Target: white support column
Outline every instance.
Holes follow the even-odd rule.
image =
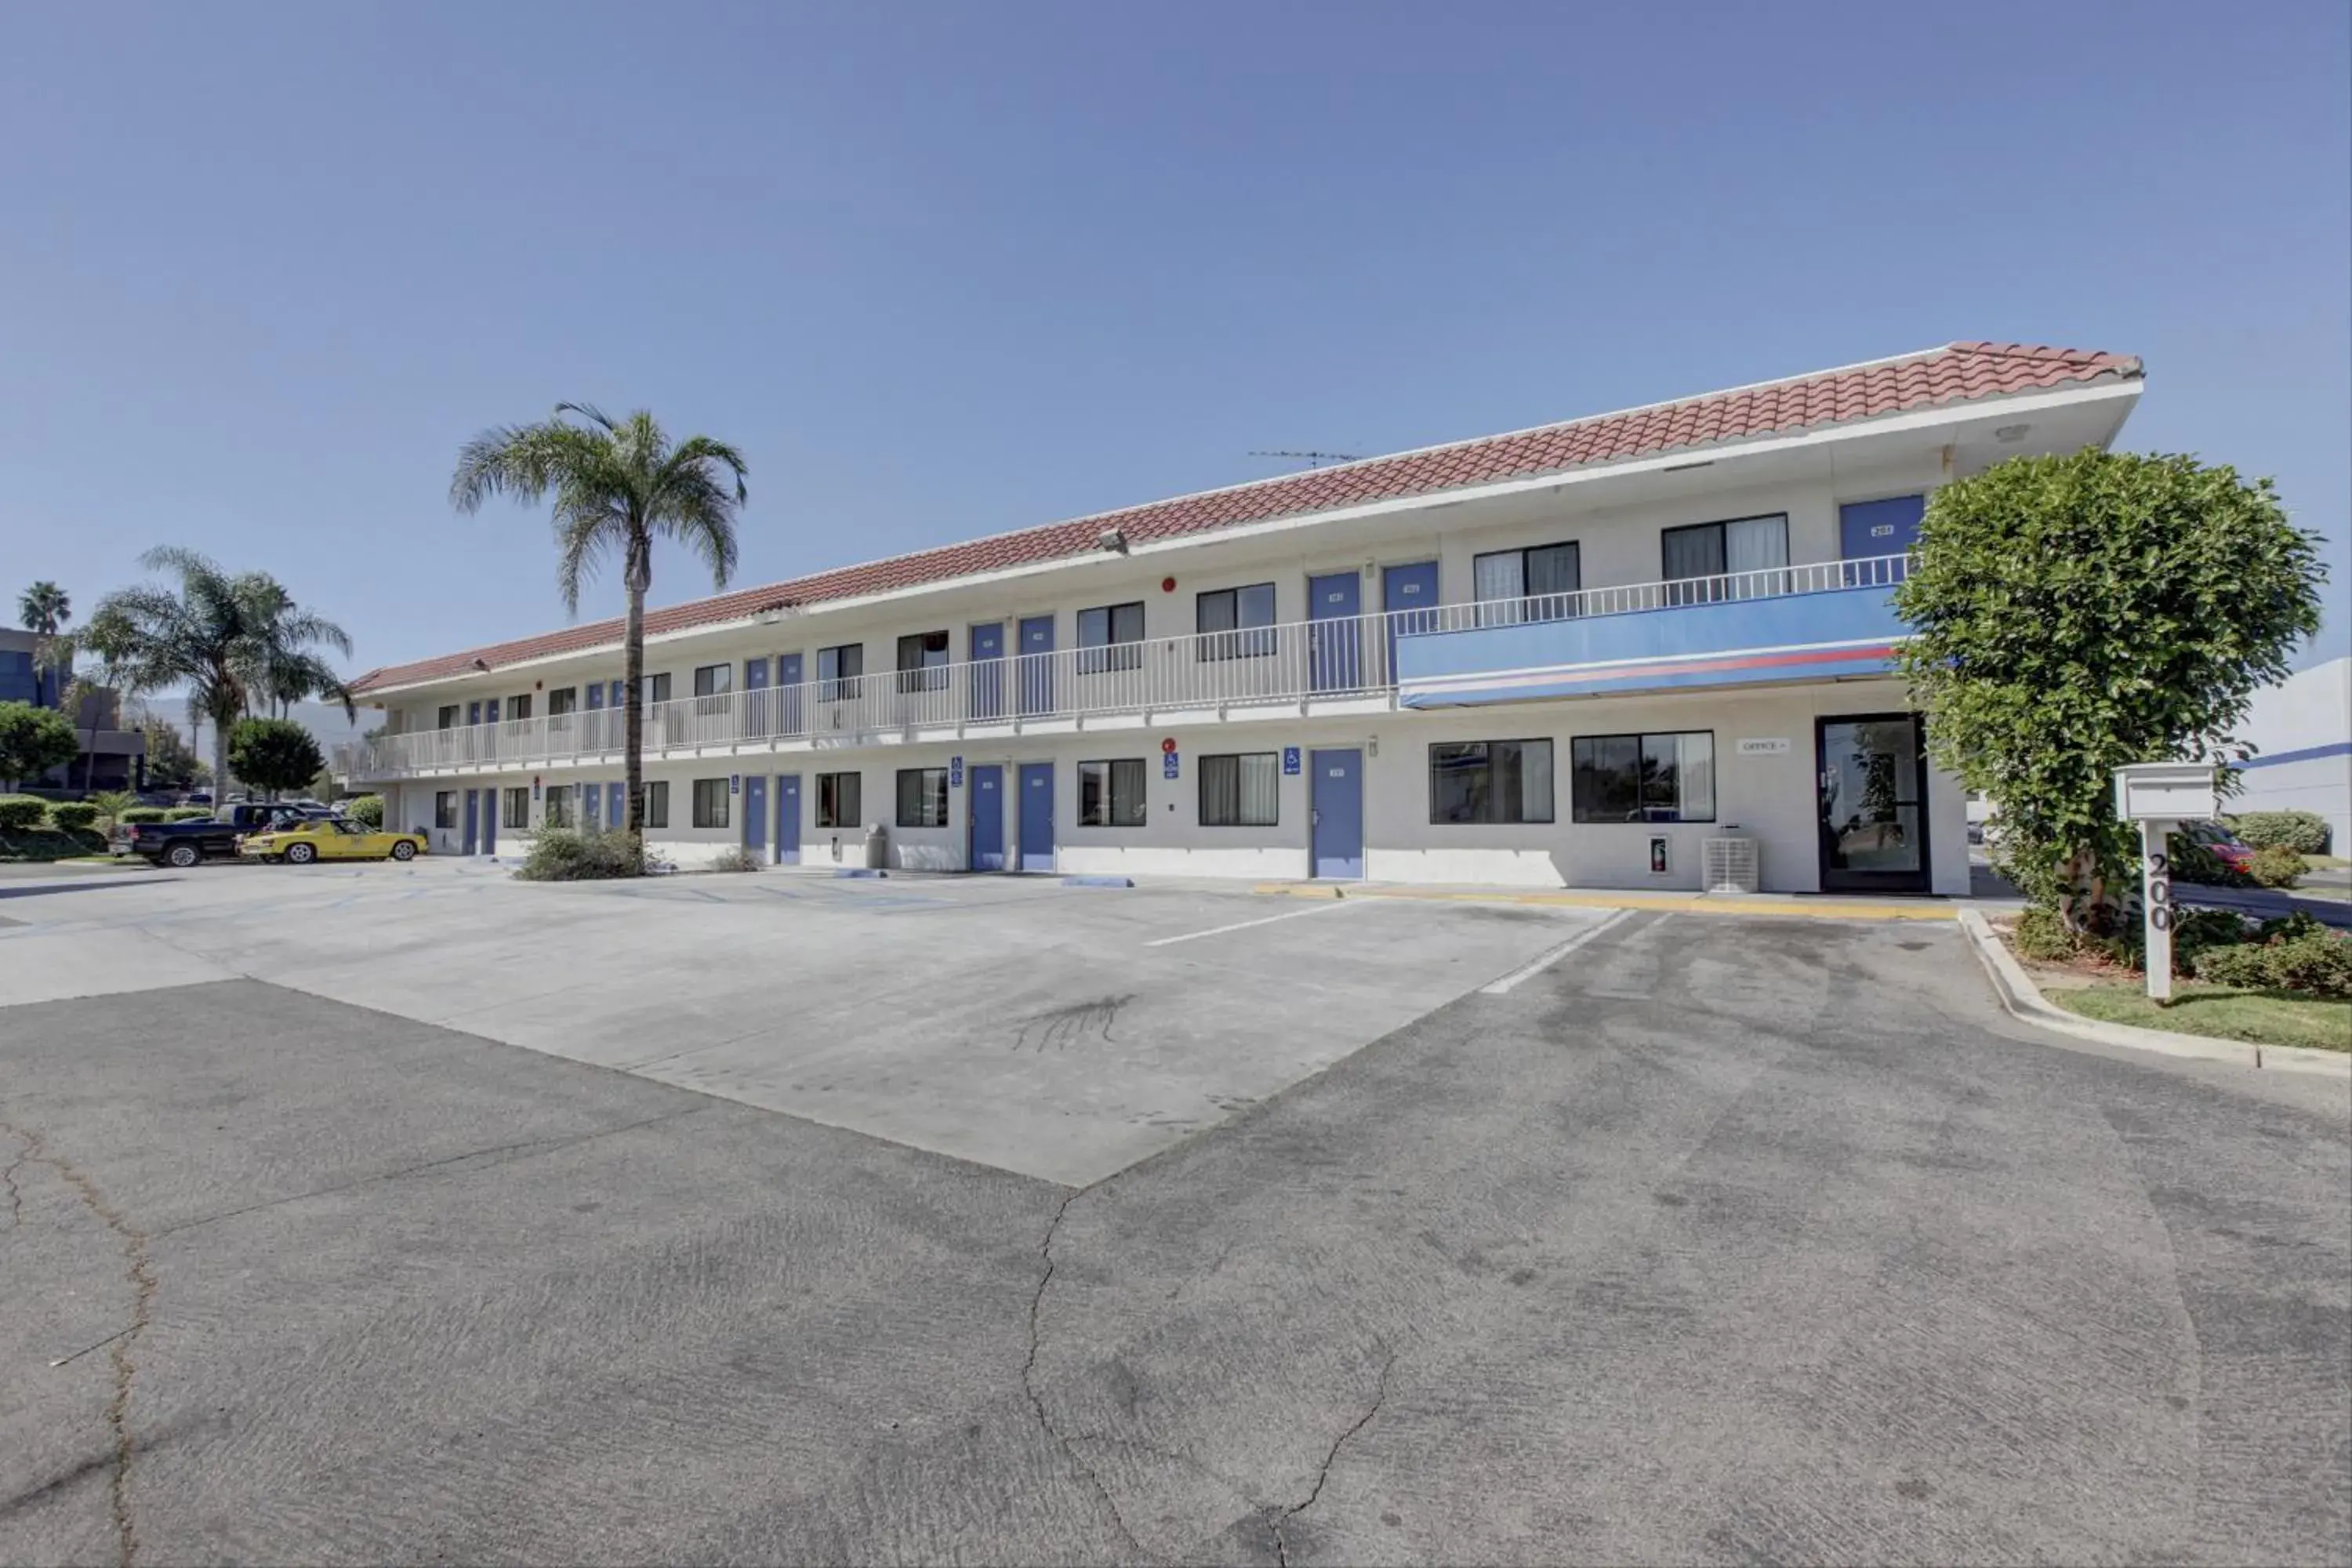
[[[2169,1003],[2172,991],[2172,931],[2174,910],[2171,895],[2171,869],[2168,848],[2168,832],[2173,825],[2168,821],[2150,819],[2141,822],[2147,994],[2158,1003]]]

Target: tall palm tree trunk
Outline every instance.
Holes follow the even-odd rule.
[[[625,639],[625,784],[626,795],[626,830],[642,854],[644,841],[645,795],[642,763],[644,709],[643,675],[644,651],[644,603],[650,578],[650,537],[638,530],[629,542],[625,567],[626,611]]]

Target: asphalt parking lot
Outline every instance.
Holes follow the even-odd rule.
[[[2343,1562],[2352,1552],[2352,1107],[2344,1080],[2127,1057],[2027,1034],[1997,1013],[1951,928],[1425,905],[1297,906],[1204,890],[701,878],[624,889],[526,889],[448,864],[296,876],[245,872],[1,900],[0,1078],[0,1561],[262,1561]]]

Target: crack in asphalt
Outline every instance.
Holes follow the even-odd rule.
[[[31,1157],[32,1146],[28,1139],[17,1154],[0,1173],[0,1184],[5,1184],[9,1205],[10,1230],[21,1226],[23,1204],[21,1191],[16,1179],[17,1170]],[[25,1135],[17,1132],[19,1139]]]
[[[1109,1489],[1094,1468],[1055,1425],[1036,1385],[1034,1373],[1042,1345],[1041,1318],[1043,1303],[1057,1267],[1053,1252],[1054,1238],[1071,1206],[1088,1189],[1078,1189],[1068,1194],[1058,1206],[1044,1235],[1039,1251],[1044,1266],[1029,1310],[1029,1347],[1022,1371],[1022,1383],[1041,1428],[1066,1456],[1096,1493],[1117,1529],[1139,1556],[1149,1559],[1151,1555],[1129,1528]]]
[[[1289,1568],[1288,1548],[1283,1526],[1316,1504],[1342,1448],[1377,1416],[1386,1399],[1389,1378],[1397,1358],[1394,1351],[1383,1346],[1384,1355],[1372,1401],[1361,1415],[1337,1436],[1324,1458],[1307,1499],[1273,1517],[1268,1522],[1280,1568]]]
[[[14,1176],[16,1168],[28,1162],[47,1164],[78,1193],[86,1207],[121,1240],[132,1297],[131,1323],[111,1340],[110,1351],[112,1387],[104,1415],[112,1447],[110,1506],[121,1568],[132,1568],[139,1545],[129,1494],[135,1442],[128,1418],[136,1365],[131,1355],[139,1334],[151,1324],[157,1283],[148,1253],[149,1238],[110,1205],[91,1179],[64,1156],[48,1150],[40,1133],[0,1121],[0,1128],[24,1142],[25,1149],[8,1168],[11,1200],[22,1208]]]

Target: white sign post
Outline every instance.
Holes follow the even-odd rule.
[[[2117,816],[2140,825],[2142,846],[2147,994],[2160,1004],[2171,998],[2173,909],[2168,834],[2179,822],[2211,818],[2219,810],[2213,768],[2196,763],[2141,763],[2116,769],[2114,774]]]

